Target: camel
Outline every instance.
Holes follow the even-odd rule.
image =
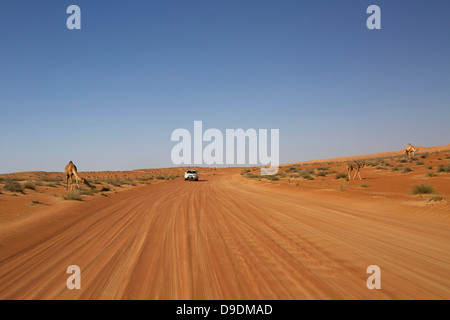
[[[414,156],[416,154],[414,153],[419,151],[419,148],[415,147],[409,143],[405,148],[405,152],[406,156],[410,156],[412,154],[413,158]]]
[[[78,188],[80,188],[79,182],[81,181],[84,184],[91,188],[93,188],[88,182],[88,181],[80,176],[77,171],[77,167],[74,165],[72,161],[70,161],[65,168],[65,175],[67,187],[67,190],[69,190],[69,178],[71,182],[71,190],[70,188],[71,192],[73,188],[73,179],[75,178]]]
[[[354,170],[356,171],[354,176],[353,179],[354,180],[356,176],[357,173],[358,175],[360,180],[362,180],[360,174],[360,169],[364,167],[365,165],[365,161],[360,162],[354,161],[352,161],[348,166],[348,172],[349,180],[352,180],[350,174],[352,170]]]

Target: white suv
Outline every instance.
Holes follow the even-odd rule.
[[[185,173],[185,181],[188,180],[193,180],[198,181],[198,174],[197,170],[187,170]]]

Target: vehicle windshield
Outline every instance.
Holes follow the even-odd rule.
[[[188,170],[187,173],[194,173],[194,174],[198,172],[195,170]]]

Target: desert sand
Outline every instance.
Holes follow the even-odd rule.
[[[450,162],[450,146],[422,149],[415,159],[405,159],[401,153],[356,157],[370,159],[361,172],[362,179],[347,181],[341,173],[346,173],[346,161],[354,157],[309,162],[282,166],[276,178],[269,179],[259,176],[259,168],[199,168],[200,182],[186,182],[181,176],[185,168],[139,170],[124,172],[79,172],[96,186],[96,192],[81,194],[79,200],[64,200],[68,193],[61,182],[63,173],[25,172],[0,176],[0,299],[376,299],[450,299],[450,176],[447,170]],[[65,284],[69,276],[66,272],[68,265],[78,265],[81,271],[81,289],[69,290]],[[375,264],[381,269],[381,289],[368,290],[366,268]],[[412,194],[411,189],[420,184],[432,186],[434,194]],[[15,180],[25,188],[21,191],[9,191],[4,187],[9,180]]]

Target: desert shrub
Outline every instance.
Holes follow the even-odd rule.
[[[322,177],[326,176],[327,172],[323,171],[319,171],[321,172],[316,173],[316,175]]]
[[[409,161],[405,159],[401,159],[400,162],[401,163],[406,163]]]
[[[166,178],[163,176],[157,176],[156,179],[160,180],[164,180]]]
[[[80,194],[78,195],[92,195],[100,191],[96,189],[81,188],[78,193]]]
[[[425,153],[421,155],[421,158],[424,159],[428,157],[429,153]]]
[[[297,172],[302,169],[300,169],[293,167],[289,167],[286,171],[288,173],[292,173]]]
[[[399,171],[400,169],[400,167],[398,166],[394,167],[390,170],[393,172]]]
[[[65,200],[69,200],[82,201],[82,198],[79,192],[70,192],[66,194],[61,197]]]
[[[416,185],[412,187],[411,193],[415,195],[420,194],[435,194],[435,190],[434,189],[431,185],[427,185],[421,184],[420,185]]]
[[[430,198],[430,200],[429,198],[427,202],[433,202],[442,201],[444,198],[440,196],[434,196]]]
[[[40,179],[41,181],[48,182],[54,182],[54,183],[58,182],[58,183],[62,181],[62,178],[50,178],[44,177]]]
[[[31,182],[27,182],[24,184],[24,188],[27,189],[35,190],[36,188],[35,184]]]
[[[335,179],[348,179],[348,174],[346,173],[344,173],[340,172],[342,173],[337,173],[335,177]]]
[[[437,176],[437,174],[431,171],[427,173],[426,176],[427,177],[432,177]]]
[[[377,168],[376,166],[376,170],[389,170],[385,167],[378,166]]]
[[[303,172],[301,175],[301,177],[307,180],[314,180],[314,179],[311,175],[306,172]]]
[[[273,181],[278,181],[281,179],[276,175],[265,175],[267,176],[262,176],[264,177],[268,180]]]
[[[330,167],[318,167],[317,170],[320,171],[326,171],[330,170]]]
[[[105,186],[100,190],[100,192],[104,192],[111,191],[109,187]]]
[[[428,166],[427,169],[431,170],[433,167],[432,166]]]
[[[109,179],[104,181],[114,186],[119,187],[120,187],[125,184],[129,184],[128,185],[132,183],[132,180],[130,179],[121,179],[117,178],[115,179]]]
[[[370,186],[368,185],[363,183],[364,184],[359,185],[363,188],[366,188]]]
[[[22,192],[23,194],[23,188],[21,184],[16,181],[11,181],[9,180],[5,182],[5,184],[4,189],[11,192]]]
[[[439,173],[445,172],[446,173],[450,173],[450,163],[446,165],[444,165],[442,164],[438,166],[437,171]]]
[[[402,169],[402,173],[407,173],[413,171],[410,167],[405,167]]]
[[[254,178],[258,178],[258,176],[252,173],[247,173],[246,178],[251,178],[249,179]]]
[[[418,161],[417,160],[416,165],[424,165],[424,162],[422,161]]]

